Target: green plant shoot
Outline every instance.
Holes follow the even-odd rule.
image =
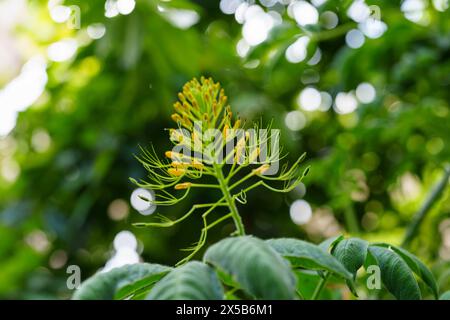
[[[179,264],[189,261],[204,245],[210,229],[230,218],[234,223],[235,229],[234,235],[245,236],[245,228],[236,203],[246,204],[246,193],[260,186],[276,192],[286,193],[294,189],[308,172],[308,168],[302,171],[299,167],[306,154],[301,155],[290,167],[286,163],[276,175],[268,173],[277,169],[279,160],[285,156],[280,156],[279,130],[271,130],[271,126],[263,128],[256,124],[249,130],[244,130],[243,122],[238,116],[234,117],[223,88],[211,79],[201,78],[200,82],[196,79],[187,83],[178,95],[179,101],[175,102],[172,117],[178,127],[169,130],[169,138],[173,145],[172,150],[165,152],[166,159],[162,160],[156,153],[154,149],[148,150],[141,148],[142,154],[137,158],[148,172],[148,180],[130,180],[138,186],[155,192],[155,200],[141,198],[159,206],[172,206],[186,198],[192,188],[215,188],[220,190],[222,196],[213,203],[195,203],[190,210],[176,220],[172,220],[164,216],[157,215],[160,221],[136,223],[137,227],[170,227],[183,221],[195,212],[201,212],[203,226],[198,242],[186,250],[191,251]],[[220,207],[226,207],[228,212],[217,219],[212,221],[208,220],[208,215]],[[205,176],[213,177],[214,183],[203,183]]]

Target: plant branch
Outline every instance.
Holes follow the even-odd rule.
[[[418,232],[419,228],[427,214],[438,200],[443,193],[448,183],[450,175],[450,165],[446,165],[444,169],[444,173],[441,179],[434,187],[429,194],[423,205],[415,215],[412,221],[407,230],[403,241],[401,247],[407,247],[411,242]]]
[[[311,298],[311,300],[317,300],[326,283],[327,282],[330,275],[331,274],[327,271],[324,276],[325,277],[321,278]]]
[[[231,195],[227,184],[222,171],[221,167],[216,164],[214,166],[216,172],[216,176],[220,186],[222,192],[231,212],[234,223],[235,223],[237,235],[245,235],[245,230],[242,221],[235,203],[235,199]]]
[[[170,227],[180,222],[181,222],[187,218],[196,210],[202,208],[206,208],[210,207],[212,209],[216,208],[218,206],[225,206],[228,204],[221,202],[225,199],[223,198],[218,201],[219,202],[214,203],[200,204],[193,205],[191,209],[184,215],[178,219],[176,220],[169,220],[165,222],[159,223],[134,223],[135,228],[136,227]]]

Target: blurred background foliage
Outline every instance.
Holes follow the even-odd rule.
[[[301,187],[284,196],[261,190],[248,194],[248,205],[240,207],[247,232],[260,237],[296,237],[315,242],[343,233],[371,240],[401,244],[416,214],[440,180],[443,193],[435,199],[407,247],[432,267],[443,292],[450,289],[450,199],[445,188],[449,181],[444,169],[449,160],[450,42],[450,17],[447,0],[355,1],[314,0],[310,2],[283,0],[246,1],[242,0],[120,0],[76,1],[0,0],[0,298],[69,298],[72,292],[66,288],[67,265],[80,265],[84,280],[100,269],[140,260],[172,265],[186,254],[180,250],[197,240],[202,222],[194,216],[185,224],[168,229],[135,229],[131,223],[153,219],[139,213],[129,203],[134,188],[127,177],[144,178],[146,173],[132,155],[152,143],[160,155],[171,145],[165,128],[171,127],[172,105],[183,84],[194,77],[210,76],[223,84],[233,109],[248,121],[271,121],[282,130],[282,141],[292,160],[306,150],[311,171]],[[194,203],[206,202],[209,194],[203,190],[176,207],[156,208],[156,212],[177,218]],[[211,243],[233,231],[230,224],[214,231]],[[122,242],[128,243],[130,251],[119,249]]]

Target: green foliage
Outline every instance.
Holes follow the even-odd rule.
[[[429,269],[415,256],[406,250],[399,247],[393,246],[386,244],[380,244],[390,248],[404,260],[412,271],[425,282],[432,292],[435,298],[438,298],[438,289],[435,278]]]
[[[333,255],[356,277],[357,272],[363,265],[367,271],[369,266],[379,265],[381,278],[388,291],[398,299],[421,299],[421,294],[418,283],[413,274],[413,273],[423,280],[433,294],[436,299],[438,298],[438,290],[436,282],[430,270],[416,257],[406,250],[392,245],[381,243],[370,244],[363,240],[355,238],[337,240],[330,245],[330,249]]]
[[[353,291],[353,274],[345,267],[356,268],[356,263],[349,263],[349,254],[352,253],[359,257],[372,255],[380,268],[383,282],[389,292],[398,299],[421,299],[421,294],[418,284],[413,275],[413,271],[405,261],[391,249],[375,244],[370,245],[359,239],[343,239],[332,248],[333,255],[317,246],[297,239],[272,239],[264,241],[252,236],[240,236],[224,239],[213,245],[206,252],[202,262],[192,261],[169,271],[169,268],[156,265],[140,264],[119,268],[93,277],[81,285],[74,297],[80,299],[108,299],[124,297],[139,299],[143,298],[164,300],[181,299],[305,299],[300,293],[308,283],[304,277],[297,278],[293,274],[299,270],[316,273],[321,279],[318,284],[313,299],[325,288],[331,274],[344,279]],[[432,289],[436,287],[433,277],[423,279]],[[155,274],[163,278],[155,284]],[[404,256],[412,256],[408,251],[402,250]],[[426,274],[430,272],[425,266],[422,271]],[[139,274],[144,278],[139,281]],[[342,246],[336,251],[341,242]],[[151,281],[148,274],[152,274]],[[123,292],[119,296],[116,292]]]
[[[378,247],[374,246],[369,248],[370,253],[372,254],[380,267],[382,280],[384,284],[387,288],[397,299],[412,300],[420,299],[421,297],[419,286],[407,264],[398,255],[386,248]]]
[[[301,240],[281,238],[283,239],[275,239],[267,240],[267,243],[278,252],[282,256],[289,259],[294,268],[302,268],[314,270],[326,270],[350,281],[352,277],[348,270],[335,258],[315,245]]]
[[[240,288],[252,297],[260,299],[292,299],[295,295],[295,278],[286,262],[263,241],[254,237],[248,236],[244,237],[229,238],[211,246],[206,252],[203,260],[208,263],[230,275],[238,283]]]
[[[171,268],[156,264],[151,264],[143,263],[141,264],[128,265],[103,273],[98,273],[83,283],[83,286],[75,292],[73,299],[80,300],[100,300],[98,299],[110,300],[114,298],[126,298],[130,296],[134,296],[142,290],[146,290],[171,270]]]
[[[356,278],[356,274],[359,268],[364,265],[366,259],[368,244],[366,241],[360,239],[354,238],[340,240],[336,245],[332,247],[332,252],[335,257],[352,273],[354,278]]]
[[[217,276],[211,268],[202,263],[193,261],[171,271],[166,277],[156,284],[146,299],[153,300],[219,300],[223,298],[224,293]]]

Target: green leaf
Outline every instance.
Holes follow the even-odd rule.
[[[191,261],[173,270],[165,277],[154,286],[147,297],[147,300],[219,300],[223,299],[224,295],[223,289],[214,270],[205,264],[197,261]]]
[[[363,240],[355,238],[350,238],[341,241],[337,243],[332,252],[332,255],[344,265],[346,269],[352,273],[355,280],[356,274],[359,269],[364,263],[366,259],[368,246],[367,242]]]
[[[393,294],[397,299],[404,300],[417,300],[421,299],[421,293],[417,282],[411,270],[403,259],[395,252],[386,248],[378,246],[370,246],[369,249],[370,252],[376,260],[378,265],[380,268],[382,281],[389,292]]]
[[[334,257],[320,248],[319,246],[297,239],[283,238],[278,239],[272,239],[265,241],[280,254],[290,260],[294,267],[302,267],[307,269],[320,270],[326,270],[347,280],[352,280],[352,274]]]
[[[337,236],[329,238],[325,240],[318,245],[321,249],[327,252],[331,252],[333,250],[337,243],[338,243],[344,239],[344,236],[340,235],[341,236]]]
[[[84,282],[74,294],[73,299],[78,300],[110,300],[116,298],[123,298],[128,296],[141,289],[151,285],[157,281],[167,273],[172,268],[156,264],[152,264],[143,263],[139,264],[134,264],[116,268],[110,271],[96,274]]]
[[[423,280],[425,284],[429,287],[433,294],[437,300],[439,296],[438,291],[438,287],[435,279],[433,275],[426,265],[420,261],[417,257],[408,251],[402,248],[394,246],[384,243],[373,244],[377,246],[389,247],[399,255],[408,265],[411,270],[419,277]]]
[[[450,300],[450,291],[447,291],[443,293],[439,298],[439,300]]]
[[[244,236],[240,237],[227,238],[211,246],[205,253],[204,260],[232,276],[235,281],[240,284],[240,288],[256,298],[263,299],[294,299],[296,283],[295,277],[289,266],[283,258],[279,255],[266,243],[262,240],[251,236]]]

